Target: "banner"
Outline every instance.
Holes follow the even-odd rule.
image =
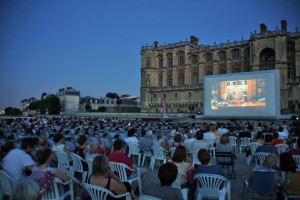
[[[163,114],[164,118],[167,118],[167,114],[166,105],[165,98],[162,99],[163,110]]]

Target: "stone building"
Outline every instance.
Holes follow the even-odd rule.
[[[71,87],[67,87],[67,88],[60,88],[57,94],[57,98],[58,96],[60,100],[61,112],[63,112],[65,114],[70,114],[79,111],[80,97],[80,91],[78,91],[75,89]]]
[[[282,19],[280,28],[270,32],[265,24],[260,24],[260,33],[252,32],[248,40],[244,40],[231,42],[209,45],[198,44],[198,38],[194,36],[190,36],[190,41],[187,41],[164,45],[159,45],[156,40],[152,46],[143,46],[141,50],[142,59],[141,68],[141,112],[163,112],[163,99],[168,113],[194,113],[203,112],[203,84],[204,76],[222,74],[276,69],[280,70],[280,81],[281,113],[299,113],[300,109],[300,33],[297,29],[293,33],[287,31],[287,22]]]

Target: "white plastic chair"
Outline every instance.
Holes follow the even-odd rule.
[[[172,184],[171,186],[175,188],[176,188],[180,189],[184,200],[188,200],[188,188],[181,188],[181,178],[183,177],[187,178],[187,174],[183,171],[180,169],[178,169],[178,173],[176,179]]]
[[[199,173],[193,176],[194,179],[197,179],[197,190],[196,188],[197,193],[196,198],[198,200],[203,198],[201,197],[204,197],[210,199],[218,199],[220,198],[219,193],[219,188],[222,183],[224,183],[224,187],[226,187],[227,199],[230,200],[231,196],[230,189],[230,181],[225,178],[225,177],[219,175],[211,174]],[[199,183],[201,186],[201,195],[199,192]]]
[[[241,139],[240,137],[240,144],[239,149],[240,155],[244,146],[245,147],[249,146],[250,142],[251,142],[251,138],[246,137],[242,137]]]
[[[66,153],[62,151],[54,151],[54,153],[56,156],[58,160],[58,164],[57,168],[66,168],[70,173],[72,175],[74,174],[73,171],[71,164],[70,166],[70,162],[69,158],[70,156]]]
[[[264,152],[257,152],[253,155],[256,157],[256,165],[258,165],[258,161],[259,161],[259,165],[263,165],[264,161],[266,158],[270,153]]]
[[[198,154],[199,150],[194,150],[192,153],[192,165],[195,169],[196,165],[195,167],[196,163],[197,165],[201,165],[201,163],[198,158]]]
[[[66,198],[64,197],[70,196],[70,199],[73,200],[74,200],[73,184],[73,180],[72,179],[66,182],[64,182],[58,178],[56,176],[53,181],[53,187],[51,192],[44,192],[42,195],[42,200],[63,200]],[[70,189],[62,194],[59,192],[59,188],[58,185],[60,184],[66,186],[68,185]]]
[[[74,152],[76,148],[76,146],[74,142],[70,140],[65,140],[64,142],[66,146],[70,149],[71,152]]]
[[[0,170],[0,199],[3,199],[3,195],[11,196],[10,195],[12,186],[13,186],[13,180],[7,173],[2,170]]]
[[[278,149],[278,153],[280,154],[284,152],[286,152],[289,147],[287,144],[278,144],[274,146]]]
[[[292,155],[292,156],[296,162],[296,163],[299,167],[300,163],[300,155]]]
[[[146,195],[144,194],[140,196],[139,195],[139,200],[161,200],[161,199],[150,195]]]
[[[146,157],[147,157],[151,158],[152,154],[150,151],[145,151],[144,153],[143,151],[142,165],[143,167],[144,165],[144,164]]]
[[[246,162],[248,165],[249,167],[252,158],[254,157],[257,147],[261,145],[260,143],[253,142],[249,144],[248,147],[249,148],[251,149],[251,155],[249,155],[246,161]]]
[[[139,152],[139,144],[137,143],[129,142],[127,143],[126,143],[129,149],[128,157],[131,157],[131,155],[139,157],[138,158],[138,166],[140,166],[141,154],[143,154]]]
[[[237,137],[231,136],[229,136],[229,141],[232,146],[233,147],[235,152],[237,151]]]
[[[139,190],[139,194],[142,194],[142,186],[141,179],[140,168],[135,169],[137,170],[132,169],[125,164],[123,163],[111,162],[110,160],[109,165],[111,170],[118,173],[119,178],[122,182],[125,181],[129,182],[131,186],[132,184],[132,183],[136,181],[138,182]],[[131,179],[127,176],[126,170],[132,171],[132,172],[136,171],[137,175],[137,176]]]
[[[85,160],[87,163],[89,169],[88,174],[87,178],[88,177],[92,174],[92,165],[94,158],[98,156],[100,154],[88,154],[87,156],[86,154]]]
[[[297,141],[299,137],[297,136],[293,137],[292,138],[292,147],[293,149],[297,148]]]
[[[85,183],[84,186],[85,188],[88,192],[92,200],[106,200],[108,195],[115,199],[118,199],[124,197],[127,199],[125,200],[131,200],[131,196],[129,192],[127,192],[124,194],[116,195],[114,194],[110,191],[103,187],[93,185]]]
[[[82,162],[85,162],[80,156],[74,153],[71,153],[71,157],[73,162],[73,166],[72,168],[73,172],[78,172],[82,174],[82,181],[81,181],[82,183],[86,182],[87,175],[88,171],[84,171]]]
[[[153,153],[151,157],[150,167],[153,171],[155,163],[156,160],[163,161],[163,163],[166,163],[166,156],[168,152],[169,151],[167,151],[163,148],[159,146],[152,146]]]

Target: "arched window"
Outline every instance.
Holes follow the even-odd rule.
[[[260,54],[260,70],[267,70],[274,69],[275,67],[275,51],[273,49],[269,48],[266,48],[262,50]]]
[[[293,63],[288,63],[288,78],[290,78],[295,77],[295,73],[296,69],[295,68],[295,64]]]
[[[184,85],[184,75],[185,74],[181,73],[179,75],[179,81],[178,82],[180,86]]]
[[[150,86],[150,78],[147,78],[146,81],[146,86]]]
[[[159,63],[159,68],[163,68],[163,56],[161,54],[158,59]]]
[[[163,75],[161,73],[159,76],[159,87],[163,87]]]
[[[226,57],[226,55],[224,51],[222,51],[218,54],[219,60],[220,61],[225,61]]]
[[[250,53],[249,48],[246,48],[244,53],[245,57],[245,59],[249,59],[250,57]]]
[[[288,42],[287,45],[287,52],[290,53],[295,51],[295,46],[294,42]]]
[[[213,75],[213,72],[212,67],[209,67],[205,68],[205,75]]]
[[[239,49],[236,49],[232,50],[232,58],[233,60],[237,60],[240,59],[240,50]]]
[[[173,81],[172,74],[171,74],[169,75],[168,76],[168,86],[172,86],[173,85]]]
[[[171,53],[169,53],[166,55],[167,59],[167,66],[170,68],[174,67],[173,66],[173,54]]]
[[[219,74],[226,74],[226,67],[222,66],[219,68]]]
[[[151,64],[150,57],[147,57],[146,66],[148,68],[152,67],[151,66]]]
[[[192,64],[198,64],[198,62],[199,60],[197,55],[193,55],[192,58]]]
[[[233,73],[237,73],[241,71],[240,68],[240,66],[233,66],[232,71]]]
[[[195,72],[193,73],[192,82],[193,85],[198,85],[198,81],[199,77],[198,79],[198,74],[199,73]]]
[[[205,55],[205,61],[208,62],[212,62],[212,54],[208,53],[206,54]]]
[[[183,55],[182,55],[180,56],[179,57],[179,66],[184,66],[185,64],[185,60]]]

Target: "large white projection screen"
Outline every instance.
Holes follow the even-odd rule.
[[[265,119],[276,119],[280,117],[280,78],[278,70],[267,70],[265,71],[251,72],[237,73],[217,75],[205,76],[204,81],[204,118],[222,118]]]

